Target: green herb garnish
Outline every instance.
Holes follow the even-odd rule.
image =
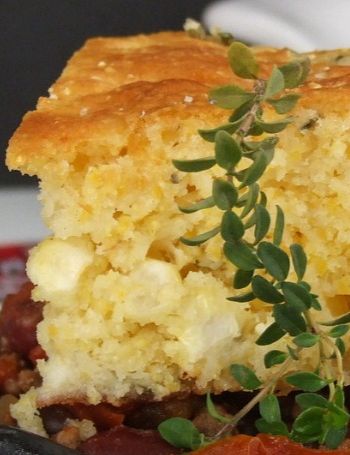
[[[314,316],[322,309],[318,298],[304,278],[307,267],[307,256],[301,244],[291,244],[288,251],[282,245],[284,226],[284,214],[281,207],[276,207],[275,225],[271,227],[271,216],[266,206],[266,195],[261,190],[258,182],[273,158],[278,137],[265,135],[280,132],[294,120],[291,116],[270,123],[264,119],[264,107],[266,102],[279,114],[287,114],[297,103],[299,96],[283,90],[297,87],[307,78],[309,61],[303,58],[273,69],[268,79],[259,78],[259,66],[251,50],[242,43],[233,41],[228,50],[229,63],[236,76],[252,81],[252,89],[247,90],[235,85],[228,85],[210,90],[209,97],[211,102],[224,109],[233,109],[227,123],[211,129],[198,131],[203,139],[214,143],[214,153],[211,157],[193,160],[174,161],[174,166],[182,172],[200,172],[218,165],[223,171],[222,178],[213,178],[212,193],[207,198],[181,210],[187,213],[214,207],[222,212],[221,224],[193,238],[181,238],[184,244],[192,246],[200,245],[218,234],[222,237],[224,257],[237,268],[233,280],[233,289],[245,290],[227,299],[234,302],[250,302],[256,298],[270,305],[274,321],[256,340],[256,344],[266,346],[286,336],[285,351],[271,350],[264,357],[265,368],[275,368],[273,376],[264,383],[249,366],[236,364],[230,366],[231,375],[246,390],[258,390],[257,394],[229,421],[218,413],[211,398],[207,397],[208,414],[225,424],[222,429],[214,438],[208,438],[198,432],[189,421],[185,424],[183,419],[169,419],[159,426],[160,435],[176,446],[191,450],[230,433],[241,419],[258,404],[261,416],[256,422],[257,431],[288,436],[293,440],[303,443],[319,443],[331,448],[337,447],[345,438],[350,417],[344,403],[344,386],[343,358],[345,347],[342,337],[349,331],[350,313],[331,321],[317,321]],[[290,428],[282,421],[278,400],[274,393],[276,387],[281,380],[303,391],[295,397],[301,411]],[[288,373],[302,351],[313,347],[320,357],[317,372],[303,371]],[[316,393],[328,386],[328,398]],[[291,269],[295,271],[296,281],[288,279]],[[242,171],[242,159],[251,161]],[[261,133],[265,137],[259,140]]]

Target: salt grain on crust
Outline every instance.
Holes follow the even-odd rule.
[[[193,101],[193,97],[191,96],[186,95],[184,98],[184,103],[192,103]]]

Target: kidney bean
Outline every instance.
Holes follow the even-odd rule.
[[[172,398],[166,401],[150,403],[148,403],[140,407],[126,415],[125,424],[133,427],[143,429],[156,429],[161,422],[172,417],[181,417],[187,419],[191,419],[202,406],[203,400],[199,397],[192,396],[185,399]]]
[[[55,434],[61,431],[64,427],[66,421],[73,418],[73,415],[67,407],[62,405],[54,405],[46,407],[40,409],[40,415],[42,418],[44,427],[48,434],[51,435]]]

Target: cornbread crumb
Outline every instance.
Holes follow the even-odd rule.
[[[15,418],[22,429],[26,430],[44,437],[48,436],[45,430],[41,419],[39,413],[37,405],[37,389],[31,388],[30,390],[21,396],[19,401],[15,403],[10,406],[11,415]]]

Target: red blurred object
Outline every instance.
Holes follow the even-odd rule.
[[[25,245],[12,245],[0,246],[0,301],[9,294],[17,292],[20,288],[22,284],[28,280],[25,269],[28,256],[28,250],[32,245],[23,244]]]
[[[255,437],[246,435],[238,435],[221,440],[216,443],[207,446],[192,453],[198,455],[286,455],[350,455],[350,448],[346,448],[344,442],[344,447],[336,450],[327,450],[307,448],[282,436],[276,436],[260,434]]]
[[[178,449],[174,448],[167,443],[160,437],[159,433],[153,430],[141,430],[130,428],[123,426],[113,427],[110,431],[100,433],[90,438],[79,446],[79,451],[85,455],[175,455],[183,452]]]
[[[42,315],[43,303],[31,301],[31,292],[33,285],[29,282],[24,284],[17,294],[10,294],[5,298],[1,312],[0,325],[0,333],[6,340],[10,349],[13,351],[26,356],[38,345],[36,334],[36,329],[37,325],[42,319]]]
[[[121,425],[124,419],[124,415],[114,407],[107,403],[101,403],[97,405],[93,405],[75,404],[69,408],[73,415],[79,420],[86,419],[93,421],[96,426],[98,430],[107,430],[117,426]]]

